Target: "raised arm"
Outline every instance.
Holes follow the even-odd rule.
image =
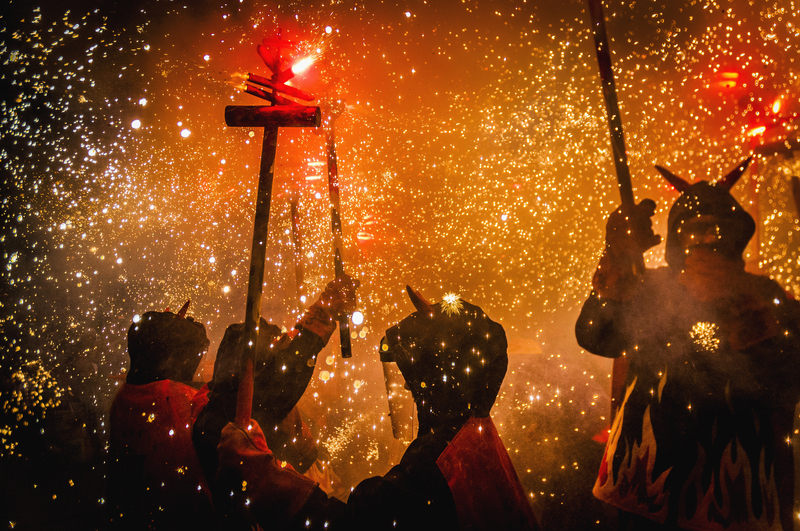
[[[638,283],[642,281],[647,272],[636,273],[635,265],[646,250],[660,243],[661,238],[653,232],[651,218],[654,214],[656,204],[647,198],[629,210],[621,206],[611,214],[607,222],[605,248],[592,279],[593,290],[584,305],[576,325],[576,337],[580,346],[591,353],[611,358],[618,358],[627,347],[623,320],[626,301],[630,299]]]

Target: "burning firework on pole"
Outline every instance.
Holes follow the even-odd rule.
[[[281,49],[296,44],[278,38],[266,39],[256,49],[273,75],[268,79],[252,74],[248,74],[248,82],[261,85],[270,91],[250,85],[245,86],[245,92],[266,100],[272,104],[268,106],[228,106],[225,110],[226,125],[234,127],[263,127],[264,131],[254,225],[245,320],[245,347],[240,360],[240,374],[236,418],[237,425],[245,426],[249,423],[252,406],[254,365],[262,298],[270,206],[279,127],[319,127],[321,116],[319,107],[306,106],[288,99],[281,94],[308,101],[313,100],[313,96],[301,90],[283,84],[312,63],[310,59],[304,59],[281,71]]]

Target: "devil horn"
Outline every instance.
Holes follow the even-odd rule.
[[[181,308],[177,314],[178,319],[179,318],[184,318],[190,305],[191,301],[190,298]]]
[[[752,160],[752,155],[740,164],[733,170],[716,182],[716,185],[723,188],[729,192],[745,171]]]
[[[416,310],[422,313],[429,315],[433,313],[432,305],[417,291],[413,290],[410,286],[407,285],[406,288],[410,299]]]
[[[657,165],[655,167],[662,175],[677,191],[682,193],[692,185],[690,183],[674,174],[665,168]]]

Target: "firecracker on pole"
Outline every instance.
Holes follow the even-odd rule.
[[[282,40],[279,33],[277,38],[265,39],[256,50],[272,74],[270,78],[249,74],[243,91],[267,101],[270,105],[254,106],[226,106],[225,111],[225,124],[232,127],[263,127],[264,131],[260,164],[245,318],[245,337],[244,348],[240,354],[239,388],[237,402],[236,423],[244,428],[249,424],[252,407],[254,366],[261,310],[271,197],[279,129],[283,127],[319,127],[321,122],[321,112],[319,107],[306,105],[293,100],[313,101],[315,96],[285,83],[312,63],[314,59],[306,58],[294,62],[291,66],[282,69],[281,49],[296,46],[293,42]]]

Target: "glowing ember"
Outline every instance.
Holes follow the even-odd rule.
[[[449,316],[458,315],[463,308],[463,304],[459,295],[453,293],[449,293],[444,295],[441,305],[442,310]]]

